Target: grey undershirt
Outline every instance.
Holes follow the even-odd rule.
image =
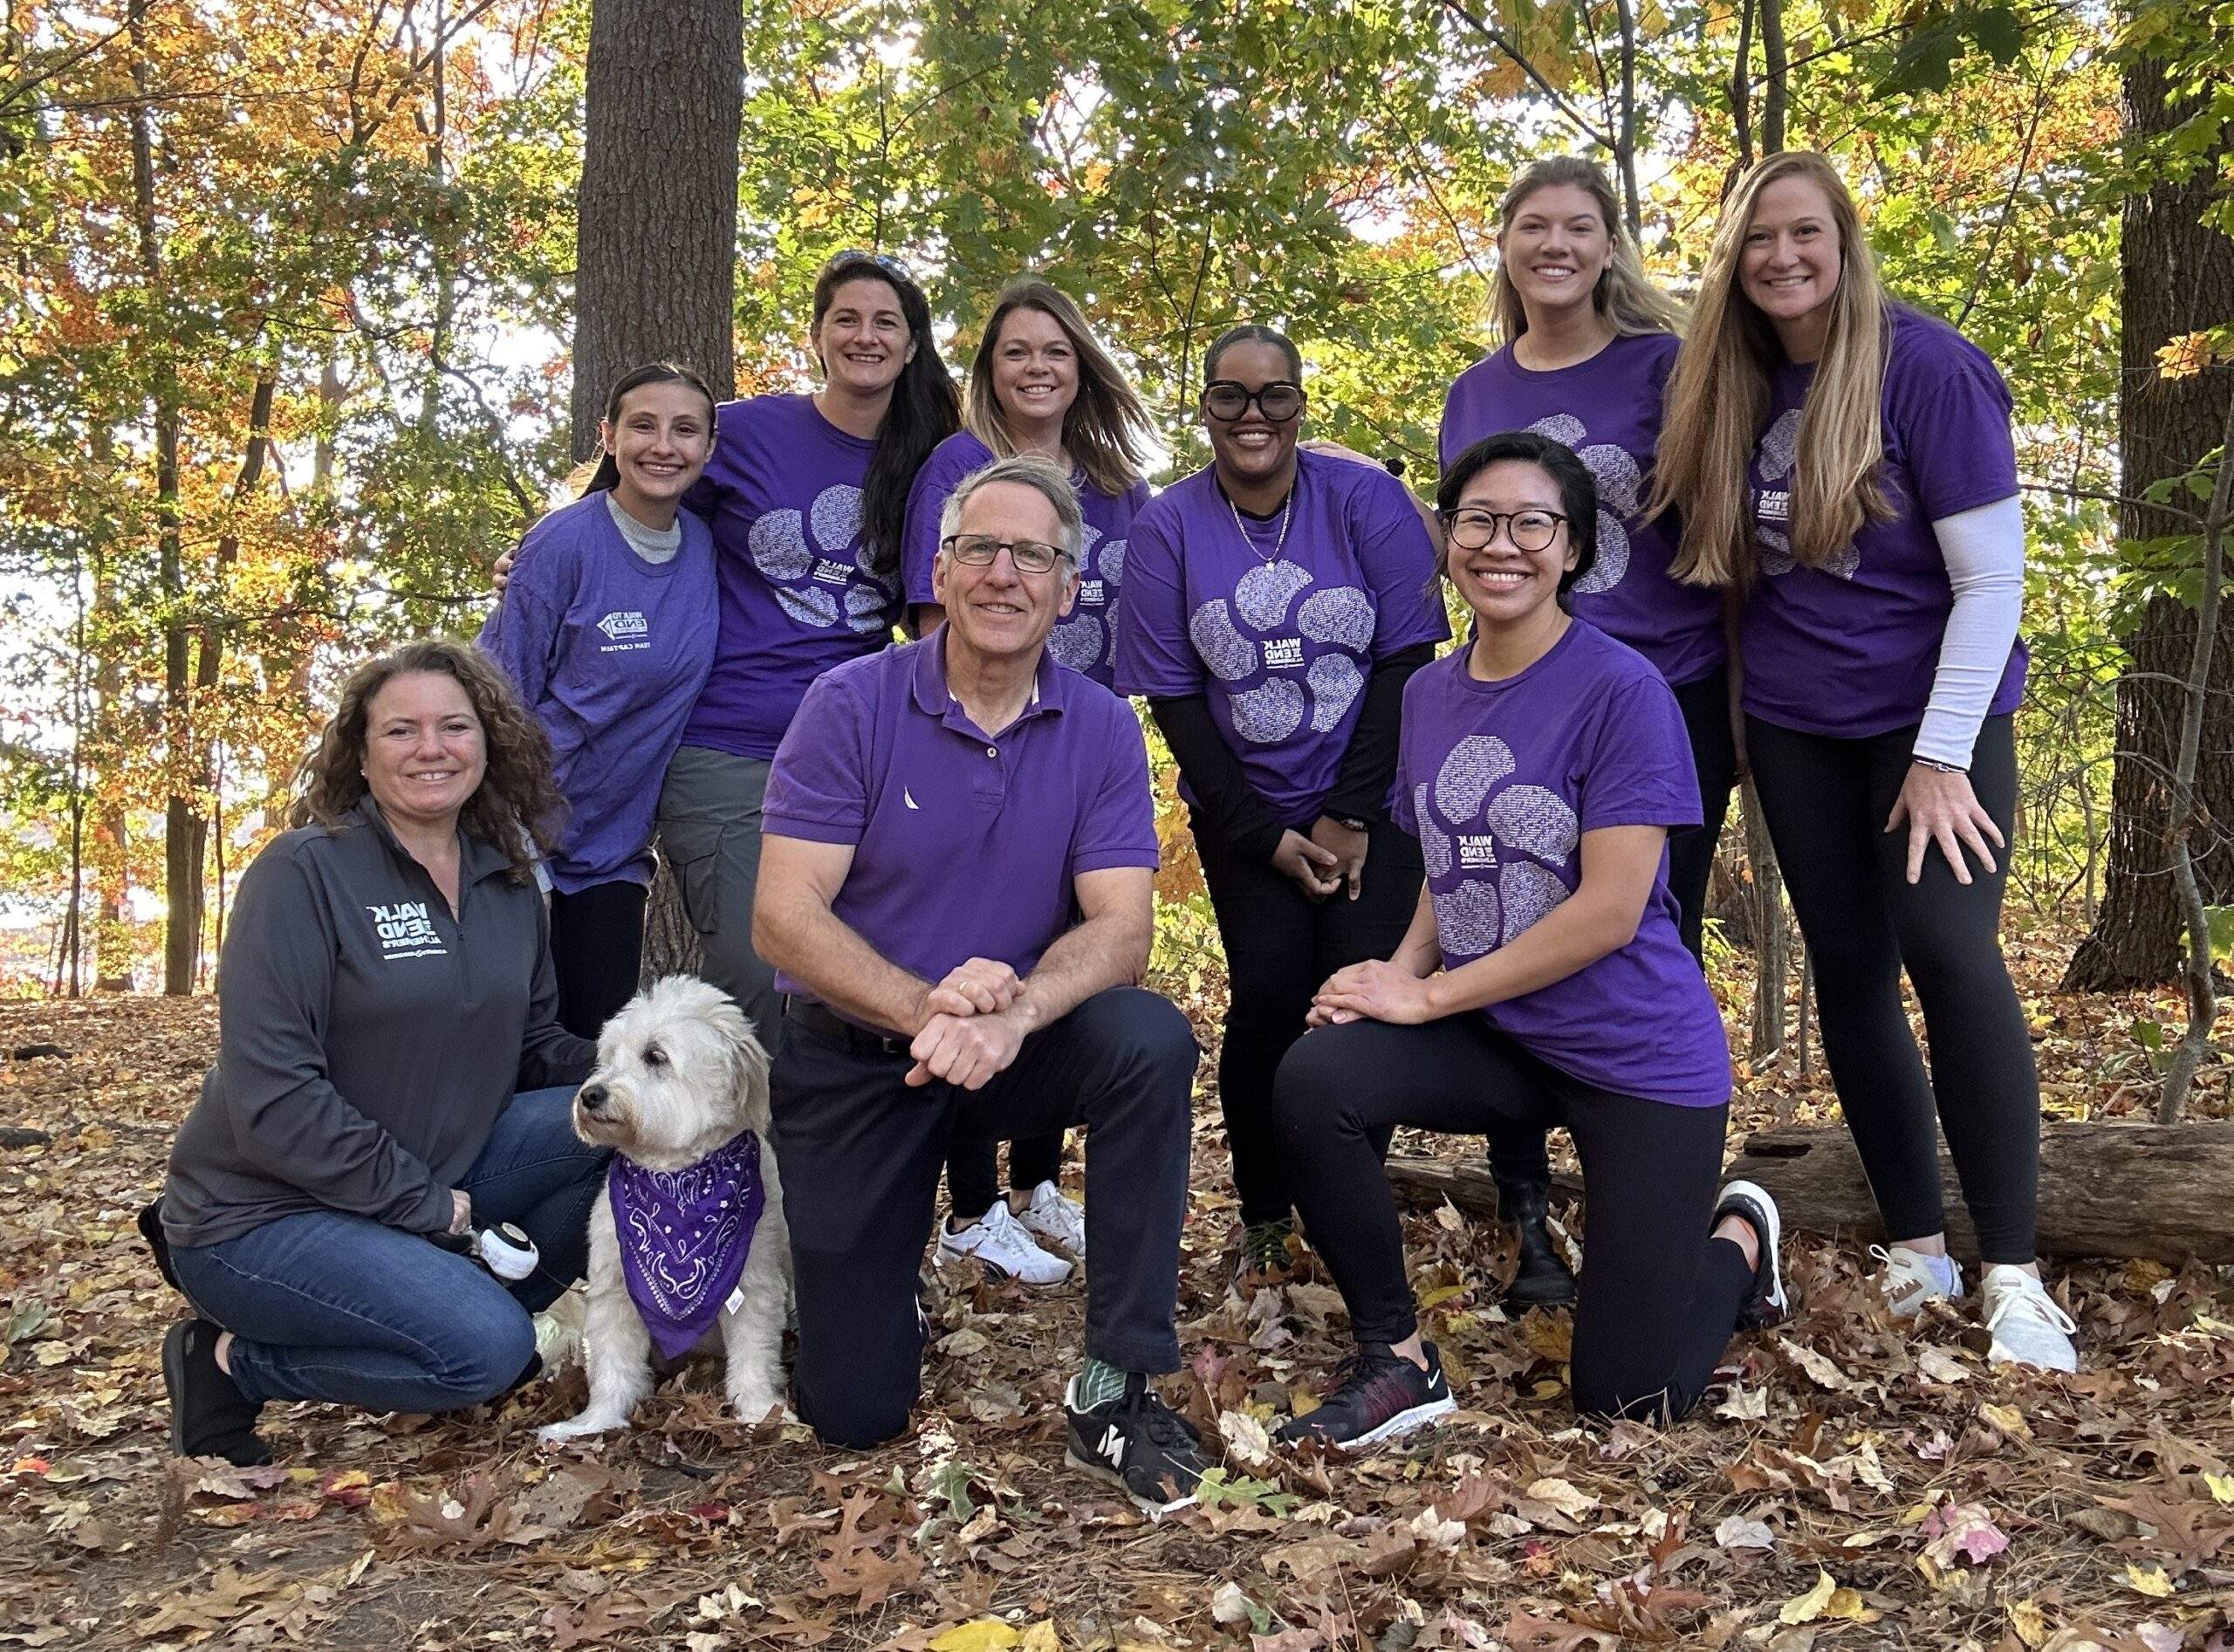
[[[665,530],[653,530],[634,518],[620,505],[613,490],[607,490],[605,500],[613,522],[635,552],[646,561],[654,565],[662,565],[672,559],[680,549],[682,531],[679,520]]]

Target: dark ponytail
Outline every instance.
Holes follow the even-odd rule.
[[[609,391],[601,416],[604,423],[610,426],[618,421],[624,399],[631,392],[649,383],[682,383],[705,398],[709,410],[709,434],[712,431],[716,403],[712,392],[697,372],[669,360],[642,365],[622,376]],[[611,451],[601,447],[596,462],[579,467],[567,480],[576,485],[578,497],[616,487],[619,478],[617,462]]]
[[[830,309],[839,285],[857,278],[876,279],[887,284],[897,296],[915,349],[894,384],[865,482],[861,518],[861,543],[874,577],[890,581],[898,573],[907,500],[919,469],[936,446],[957,430],[960,398],[932,336],[930,311],[924,292],[894,261],[869,254],[848,252],[833,258],[819,277],[813,292],[812,328],[816,332]]]

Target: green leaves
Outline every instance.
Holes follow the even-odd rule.
[[[1973,46],[1986,52],[1998,64],[2007,65],[2016,58],[2025,42],[2025,24],[2012,6],[1998,5],[1978,8],[1934,4],[1926,7],[1901,44],[1890,72],[1881,79],[1871,95],[1881,97],[1948,89],[1956,61]]]

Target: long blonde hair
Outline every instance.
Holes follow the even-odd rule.
[[[1827,158],[1813,152],[1792,151],[1765,158],[1743,177],[1723,209],[1693,307],[1693,323],[1671,372],[1648,515],[1673,507],[1681,513],[1682,539],[1670,574],[1690,584],[1744,586],[1755,573],[1756,552],[1748,472],[1769,404],[1772,375],[1784,359],[1774,327],[1742,291],[1738,272],[1748,230],[1762,190],[1779,179],[1798,176],[1816,183],[1828,200],[1841,243],[1841,268],[1822,353],[1805,400],[1798,436],[1788,530],[1792,557],[1804,566],[1821,567],[1850,545],[1867,520],[1889,518],[1891,508],[1876,474],[1883,455],[1881,408],[1888,304],[1853,198]]]
[[[1499,205],[1497,237],[1500,257],[1494,278],[1493,319],[1499,343],[1510,344],[1528,329],[1525,308],[1506,267],[1504,253],[1508,228],[1528,198],[1544,189],[1565,186],[1579,188],[1592,195],[1607,233],[1613,256],[1593,289],[1593,307],[1613,326],[1617,337],[1682,331],[1686,314],[1680,301],[1654,284],[1645,273],[1638,246],[1626,227],[1614,189],[1600,168],[1580,156],[1560,155],[1533,161],[1513,179]]]
[[[999,457],[1010,457],[1018,450],[1004,423],[993,388],[993,364],[1004,322],[1018,308],[1031,308],[1051,318],[1064,332],[1076,355],[1079,387],[1064,422],[1062,443],[1092,488],[1109,497],[1121,497],[1141,481],[1145,462],[1152,450],[1152,424],[1146,408],[1117,363],[1093,337],[1076,305],[1066,293],[1041,278],[1026,276],[1004,287],[988,319],[970,369],[963,416],[964,428]]]

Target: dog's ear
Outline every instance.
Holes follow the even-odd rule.
[[[734,1003],[725,999],[709,1017],[723,1040],[731,1069],[732,1088],[747,1128],[764,1134],[770,1124],[769,1093],[770,1056],[756,1035],[751,1022]]]

